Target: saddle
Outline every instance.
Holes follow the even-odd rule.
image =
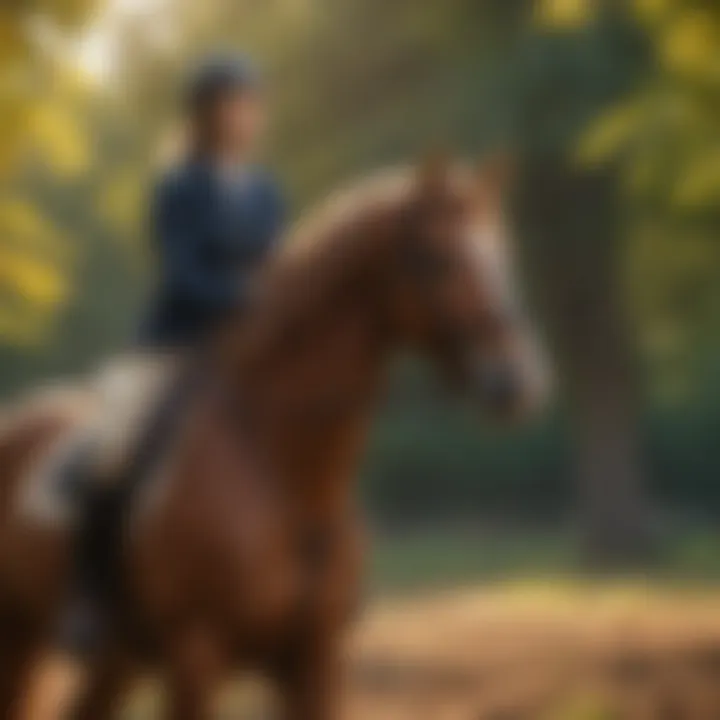
[[[139,492],[151,482],[157,468],[168,454],[186,406],[196,386],[200,373],[177,355],[132,356],[115,361],[97,374],[90,383],[94,407],[82,425],[59,439],[39,466],[34,468],[20,502],[20,511],[46,524],[83,525],[85,516],[98,514],[98,524],[114,525],[113,534],[120,532],[117,526],[132,512]],[[109,511],[97,511],[95,498],[101,498],[119,519],[108,522]]]
[[[120,465],[111,468],[113,475],[95,476],[91,461],[89,476],[83,477],[83,471],[73,473],[75,482],[85,480],[88,486],[79,488],[80,521],[77,536],[77,569],[81,577],[80,583],[100,601],[108,604],[122,602],[125,588],[123,566],[124,531],[136,505],[138,496],[157,474],[156,470],[168,453],[189,403],[198,385],[200,374],[193,368],[184,368],[173,375],[154,399],[136,436],[136,442],[129,448],[125,461]],[[100,464],[101,473],[108,469]],[[80,463],[84,462],[81,449]]]

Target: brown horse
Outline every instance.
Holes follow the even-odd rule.
[[[502,189],[491,166],[476,172],[454,164],[432,163],[421,169],[386,173],[341,194],[292,234],[260,283],[254,310],[243,320],[242,333],[230,324],[217,338],[207,360],[208,373],[163,468],[136,500],[127,530],[125,589],[108,645],[93,666],[90,681],[73,717],[88,720],[109,718],[141,661],[163,670],[168,696],[166,716],[173,720],[208,719],[217,685],[236,669],[255,669],[275,683],[284,719],[329,720],[338,716],[343,635],[357,605],[363,541],[352,488],[366,432],[389,359],[397,352],[411,350],[431,360],[452,385],[504,418],[520,414],[539,402],[544,378],[528,325],[515,301],[502,219]],[[15,499],[30,470],[83,416],[73,402],[36,403],[7,423],[1,448],[0,523],[0,715],[15,718],[30,666],[46,644],[62,600],[71,527],[64,522],[39,521],[19,509]]]

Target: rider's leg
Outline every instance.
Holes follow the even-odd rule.
[[[176,358],[162,357],[134,358],[113,367],[100,377],[101,415],[91,439],[69,466],[66,484],[76,492],[80,514],[77,528],[70,602],[61,629],[61,643],[65,649],[82,658],[94,653],[104,643],[105,615],[121,603],[124,514],[137,477],[148,471],[161,434],[169,432],[167,421],[172,415],[170,401],[176,394],[178,367]]]
[[[9,720],[19,720],[25,716],[25,707],[30,686],[31,675],[34,662],[38,656],[39,644],[31,629],[27,628],[22,622],[18,623],[12,615],[0,616],[0,635],[2,639],[0,650],[0,717]]]
[[[107,483],[99,482],[86,467],[86,476],[75,478],[76,482],[84,484],[79,523],[76,531],[70,592],[71,597],[62,629],[62,646],[73,655],[81,658],[94,654],[95,650],[103,644],[104,625],[102,616],[108,604],[113,601],[113,568],[115,564],[113,554],[117,550],[114,538],[120,514],[118,491]]]
[[[91,667],[84,690],[69,713],[69,720],[109,720],[117,715],[118,706],[125,692],[133,681],[136,669],[131,656],[123,644],[108,642]]]

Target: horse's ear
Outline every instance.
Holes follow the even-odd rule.
[[[417,182],[421,190],[426,191],[433,191],[444,186],[448,176],[451,163],[449,155],[443,151],[437,150],[429,153],[419,164],[417,170]]]

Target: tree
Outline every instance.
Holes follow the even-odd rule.
[[[85,139],[72,109],[81,100],[84,90],[81,82],[62,62],[62,58],[54,51],[57,34],[76,28],[92,7],[88,0],[38,0],[28,3],[12,3],[0,9],[0,180],[7,187],[0,202],[0,335],[9,342],[37,343],[48,329],[48,323],[69,294],[70,250],[60,231],[25,190],[25,178],[49,169],[67,181],[79,175],[89,163]]]
[[[603,29],[594,0],[397,2],[374,0],[175,0],[159,23],[132,21],[116,27],[124,53],[108,84],[92,88],[35,44],[29,65],[43,82],[23,85],[27,123],[12,143],[25,151],[0,204],[16,228],[1,235],[0,254],[9,247],[50,267],[49,275],[8,260],[2,305],[15,319],[5,338],[43,339],[42,348],[2,349],[3,387],[13,389],[48,374],[82,369],[122,347],[136,318],[147,258],[143,219],[148,187],[158,170],[157,151],[176,112],[176,96],[187,66],[206,52],[225,47],[249,50],[267,70],[276,120],[273,153],[296,209],[306,209],[342,182],[379,166],[411,160],[440,143],[470,157],[499,141],[517,139],[522,155],[518,221],[532,284],[538,288],[566,384],[568,423],[551,421],[510,438],[521,453],[438,399],[426,415],[428,386],[404,374],[380,426],[373,467],[373,497],[394,513],[481,514],[496,511],[558,518],[566,509],[570,475],[578,483],[594,545],[624,549],[645,545],[646,474],[638,416],[649,408],[654,428],[659,410],[645,398],[641,370],[653,368],[653,387],[671,387],[670,376],[700,377],[697,367],[715,356],[684,341],[689,330],[707,345],[717,333],[706,331],[718,319],[720,247],[713,239],[720,224],[713,209],[713,156],[717,131],[712,52],[700,38],[717,11],[713,3],[687,0],[634,0],[637,17]],[[692,496],[682,467],[694,453],[694,428],[669,424],[652,441],[674,450],[681,430],[689,440],[661,481]],[[50,36],[72,32],[77,25],[52,19]],[[709,463],[693,476],[714,477]],[[437,478],[446,480],[440,509]],[[568,449],[577,460],[567,472]]]
[[[640,389],[636,356],[639,349],[653,352],[657,387],[688,387],[688,376],[698,376],[698,344],[712,345],[718,305],[717,274],[719,259],[715,205],[720,193],[718,113],[720,14],[717,4],[691,0],[637,0],[633,3],[602,3],[589,0],[549,0],[541,5],[538,20],[545,28],[532,40],[535,47],[522,112],[526,121],[519,135],[531,142],[519,211],[530,243],[533,269],[546,301],[551,330],[567,382],[578,435],[578,472],[589,543],[595,554],[621,555],[624,549],[644,546],[647,511],[638,427]],[[629,294],[622,278],[629,273],[633,280]],[[593,97],[604,85],[609,92]]]
[[[516,212],[534,288],[542,309],[564,388],[574,441],[575,467],[581,523],[589,556],[601,562],[622,562],[646,553],[651,543],[651,525],[645,485],[645,471],[639,425],[641,392],[635,345],[622,283],[626,226],[619,170],[617,163],[578,164],[574,151],[586,127],[599,115],[634,92],[649,64],[644,39],[625,10],[612,4],[564,3],[553,0],[539,18],[552,24],[535,29],[525,39],[515,83],[516,142],[522,153]]]
[[[716,333],[718,294],[717,269],[720,264],[720,246],[717,242],[718,217],[716,209],[720,193],[720,137],[718,107],[720,92],[720,62],[717,51],[720,41],[720,7],[715,3],[686,0],[635,0],[636,14],[648,37],[652,55],[652,72],[645,76],[637,91],[602,113],[588,127],[578,147],[578,158],[585,164],[612,162],[619,164],[623,186],[635,209],[636,243],[632,259],[643,279],[635,283],[634,299],[643,346],[651,348],[656,355],[657,385],[660,389],[686,388],[688,392],[697,391],[697,380],[703,377],[697,362],[698,355],[717,357]]]

